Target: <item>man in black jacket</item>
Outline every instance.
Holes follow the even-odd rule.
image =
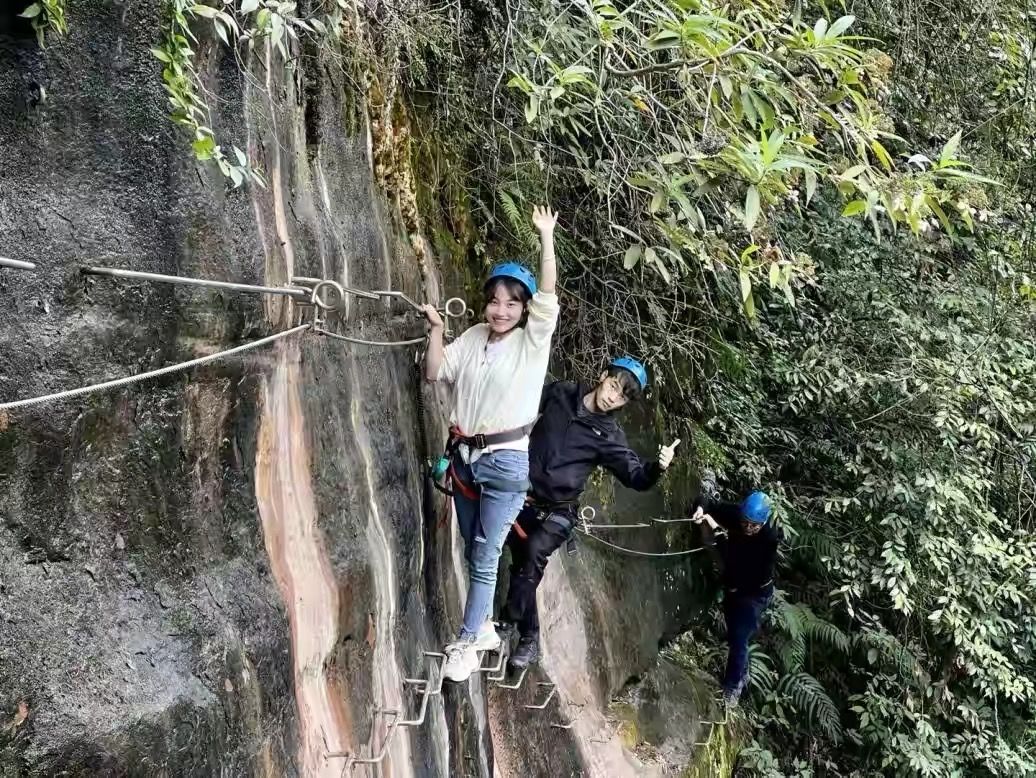
[[[642,363],[625,356],[610,363],[595,388],[561,380],[545,387],[541,399],[541,415],[531,434],[529,449],[531,492],[507,539],[512,557],[510,583],[503,621],[517,626],[520,641],[509,662],[512,668],[522,669],[539,658],[539,626],[536,593],[550,555],[570,538],[578,514],[579,500],[591,471],[600,464],[628,487],[644,492],[654,485],[671,462],[676,443],[661,448],[656,462],[646,462],[629,447],[624,433],[614,418],[615,412],[642,393],[647,384],[647,373]]]
[[[740,504],[719,502],[699,497],[693,507],[693,519],[702,524],[706,545],[714,545],[713,533],[722,529],[726,535],[717,545],[722,563],[722,581],[724,588],[723,611],[727,629],[728,656],[722,684],[725,704],[735,706],[747,681],[748,651],[749,642],[758,628],[763,614],[773,597],[773,579],[781,533],[770,521],[771,503],[765,492],[751,492]]]

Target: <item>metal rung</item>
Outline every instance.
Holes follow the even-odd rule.
[[[29,270],[35,270],[36,266],[34,263],[16,260],[0,257],[0,267],[12,269]]]
[[[541,704],[537,705],[527,704],[523,708],[535,710],[544,710],[556,694],[557,689],[555,684],[548,682],[540,682],[537,684],[538,688],[550,687],[550,692]]]
[[[506,661],[508,657],[508,652],[503,644],[497,652],[498,657],[495,665],[485,666],[480,665],[477,671],[488,673],[487,680],[499,680],[503,678],[505,674],[504,667]]]
[[[510,689],[516,689],[520,688],[529,670],[529,666],[522,669],[520,674],[516,683],[512,684],[497,683],[499,688]]]
[[[376,754],[369,757],[362,757],[350,754],[349,752],[333,752],[326,754],[326,758],[345,758],[347,761],[344,769],[347,771],[357,764],[376,764],[382,762],[387,755],[392,738],[398,727],[398,719],[394,719],[389,725],[382,743],[380,751]]]
[[[570,730],[580,719],[585,711],[584,705],[576,705],[580,709],[578,714],[570,721],[566,724],[562,724],[558,722],[553,722],[550,726],[555,729],[566,730]]]

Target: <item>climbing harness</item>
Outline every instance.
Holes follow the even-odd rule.
[[[480,489],[479,484],[469,483],[459,476],[456,467],[456,456],[461,445],[466,445],[472,450],[484,449],[490,446],[521,440],[531,432],[534,424],[529,424],[522,427],[500,432],[467,436],[454,425],[450,427],[448,439],[443,454],[429,467],[429,474],[436,489],[449,496],[455,495],[449,485],[466,498],[473,501],[479,499]],[[491,487],[509,491],[528,491],[529,484],[527,479],[523,481],[507,481],[487,482]]]
[[[366,299],[399,298],[419,312],[421,306],[402,292],[391,290],[367,291],[350,288],[331,280],[302,277],[292,277],[293,286],[274,287],[159,274],[102,267],[82,267],[81,274],[154,282],[196,286],[257,294],[287,296],[299,305],[312,307],[313,314],[312,322],[213,354],[167,366],[143,373],[54,393],[0,404],[0,412],[50,402],[56,402],[83,395],[107,390],[145,381],[176,372],[187,370],[243,353],[309,330],[331,339],[368,346],[397,347],[414,345],[424,341],[425,337],[396,341],[374,341],[336,334],[324,328],[326,312],[342,310],[348,293]],[[447,317],[460,318],[470,313],[466,304],[461,298],[450,298],[442,311]],[[36,269],[34,264],[0,257],[0,267],[20,269]]]
[[[36,270],[36,265],[32,263],[0,257],[0,268],[4,268],[26,270]]]
[[[684,523],[694,521],[690,518],[668,519],[651,519],[649,523],[642,522],[634,524],[596,524],[592,523],[597,511],[591,506],[585,506],[580,512],[581,526],[576,527],[577,531],[603,545],[624,553],[636,556],[652,558],[663,558],[688,556],[703,551],[705,547],[669,552],[647,552],[622,546],[608,541],[594,534],[592,530],[637,529],[649,528],[657,524],[663,524]],[[726,535],[726,530],[716,530],[716,535]]]

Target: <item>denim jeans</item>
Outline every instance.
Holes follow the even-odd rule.
[[[748,648],[750,640],[758,628],[763,614],[773,597],[773,584],[756,593],[742,594],[735,592],[727,592],[723,602],[723,610],[727,629],[728,657],[723,682],[723,690],[727,695],[739,696],[747,680]]]
[[[460,529],[465,545],[465,554],[469,567],[469,586],[460,638],[473,637],[490,614],[493,603],[500,555],[509,531],[524,503],[526,491],[507,491],[497,488],[500,482],[527,482],[529,468],[527,451],[502,449],[486,453],[469,465],[457,458],[454,463],[456,473],[464,482],[480,486],[480,500],[470,500],[454,489],[454,501]]]

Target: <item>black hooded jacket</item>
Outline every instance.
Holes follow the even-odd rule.
[[[773,581],[779,546],[784,534],[769,521],[754,535],[746,535],[741,528],[742,513],[740,504],[717,501],[701,496],[692,504],[691,513],[700,507],[707,513],[723,528],[727,530],[727,536],[717,540],[717,547],[723,562],[723,585],[728,590],[752,595],[762,590]]]
[[[575,507],[594,468],[599,465],[611,472],[624,486],[640,491],[647,491],[657,482],[662,472],[656,462],[646,462],[629,447],[624,433],[611,414],[590,413],[582,400],[593,388],[570,381],[558,381],[544,387],[540,407],[541,415],[530,436],[529,454],[532,494],[537,504],[556,507],[567,505]]]

